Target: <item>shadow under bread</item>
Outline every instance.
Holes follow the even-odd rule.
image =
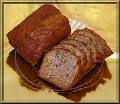
[[[8,58],[7,59],[7,63],[13,70],[17,72],[17,73],[20,77],[20,81],[22,82],[21,85],[27,85],[28,88],[31,88],[37,90],[41,89],[43,84],[43,80],[37,77],[37,72],[38,66],[32,67],[28,62],[23,59],[25,58],[22,58],[17,52],[16,55],[16,61],[15,58],[15,50],[12,50],[9,54]],[[16,62],[17,60],[17,67],[16,65],[15,61]]]
[[[35,91],[42,90],[45,88],[56,88],[57,90],[57,87],[53,86],[53,85],[46,81],[45,81],[37,76],[37,72],[41,64],[41,61],[38,66],[37,64],[35,67],[33,67],[28,63],[16,52],[16,58],[17,60],[15,60],[15,50],[12,50],[9,54],[8,58],[7,59],[7,63],[13,70],[17,72],[20,77],[21,85],[30,89],[31,90],[33,90],[34,88]],[[102,79],[102,78],[106,78],[111,79],[111,75],[112,76],[108,69],[107,63],[105,62],[104,61],[103,67],[104,69],[102,75],[101,79],[93,86],[79,91],[73,92],[67,91],[69,92],[60,93],[62,92],[57,92],[58,94],[67,98],[68,99],[75,101],[80,101],[82,97],[83,97],[87,94],[86,93],[92,92],[90,91],[95,91],[98,85],[101,84],[105,84],[106,80]],[[16,61],[18,66],[16,66]],[[90,82],[93,83],[95,82]]]

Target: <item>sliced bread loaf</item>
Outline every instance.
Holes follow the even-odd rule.
[[[44,79],[58,87],[64,90],[68,90],[83,78],[87,73],[91,71],[91,69],[95,66],[97,62],[96,60],[102,61],[103,60],[107,57],[111,55],[112,53],[111,49],[109,47],[106,43],[101,37],[96,35],[95,33],[91,32],[91,29],[89,32],[89,29],[85,29],[81,30],[77,30],[77,32],[74,32],[71,36],[66,39],[63,40],[56,46],[44,56],[42,65],[41,65],[38,76]],[[79,52],[80,53],[81,53],[81,56],[78,55],[80,54],[75,54],[78,52],[78,50],[75,49],[79,49]],[[85,59],[84,61],[83,58],[78,58],[83,56]],[[85,63],[82,65],[80,65],[80,63]],[[74,46],[76,47],[73,47]]]

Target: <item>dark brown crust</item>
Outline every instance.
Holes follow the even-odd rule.
[[[67,17],[63,16],[59,10],[53,6],[51,5],[45,4],[38,9],[29,16],[22,22],[11,31],[7,34],[7,36],[9,40],[9,42],[17,51],[22,56],[33,66],[38,63],[39,60],[46,52],[60,41],[69,35],[71,30],[69,23],[69,19],[68,21]],[[44,12],[45,11],[47,12]]]

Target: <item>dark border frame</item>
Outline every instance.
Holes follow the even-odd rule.
[[[55,4],[116,4],[117,2],[116,1],[106,2],[87,2],[89,1],[85,2],[76,2],[78,1],[74,2],[59,2],[55,1],[57,2],[3,2],[3,4],[42,4],[46,3]]]
[[[1,51],[0,55],[3,57],[0,57],[2,62],[0,63],[1,65],[2,79],[2,83],[1,81],[2,86],[0,87],[2,87],[2,91],[1,92],[3,93],[0,94],[2,98],[1,100],[3,104],[4,102],[5,104],[4,100],[4,4],[42,4],[46,3],[55,4],[116,4],[117,5],[118,13],[117,11],[118,15],[118,18],[117,16],[118,21],[119,21],[117,26],[119,27],[120,21],[119,19],[120,17],[119,18],[120,14],[119,16],[120,12],[120,1],[112,1],[102,2],[104,1],[100,2],[94,2],[96,1],[92,2],[87,2],[89,1],[83,2],[82,1],[80,2],[75,1],[77,2],[56,2],[58,1],[54,2],[6,2],[8,1],[4,2],[4,1],[0,3],[2,4],[0,4],[2,8],[1,7],[2,11],[1,9],[2,14],[1,12],[2,16],[0,17],[2,17],[1,21],[2,29],[1,27],[2,33],[1,38],[0,38],[2,42],[0,43],[2,43],[1,48],[2,48]],[[120,32],[119,28],[117,28],[118,30],[117,29],[118,34],[120,35],[119,33],[120,33]],[[6,102],[9,103],[15,103],[13,102]],[[120,101],[120,97],[118,93],[119,99]],[[22,102],[17,102],[20,103],[24,103]],[[30,102],[25,102],[28,103],[32,103]],[[120,50],[120,46],[119,44],[119,48]],[[119,59],[118,62],[120,63]],[[120,75],[120,70],[119,73]],[[120,37],[119,35],[119,39]],[[38,103],[37,101],[36,103]],[[119,40],[118,41],[119,43]],[[120,55],[119,56],[120,58]],[[119,78],[120,80],[120,77]]]

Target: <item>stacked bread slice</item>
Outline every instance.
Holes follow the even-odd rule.
[[[86,28],[81,30],[79,29],[78,29],[66,39],[63,40],[57,45],[53,48],[47,53],[45,55],[43,59],[43,61],[39,71],[38,76],[44,79],[58,87],[64,90],[68,90],[74,86],[78,82],[89,72],[95,67],[98,62],[100,62],[111,55],[112,53],[111,49],[109,47],[104,39],[103,39],[97,34],[93,31],[89,29]]]

